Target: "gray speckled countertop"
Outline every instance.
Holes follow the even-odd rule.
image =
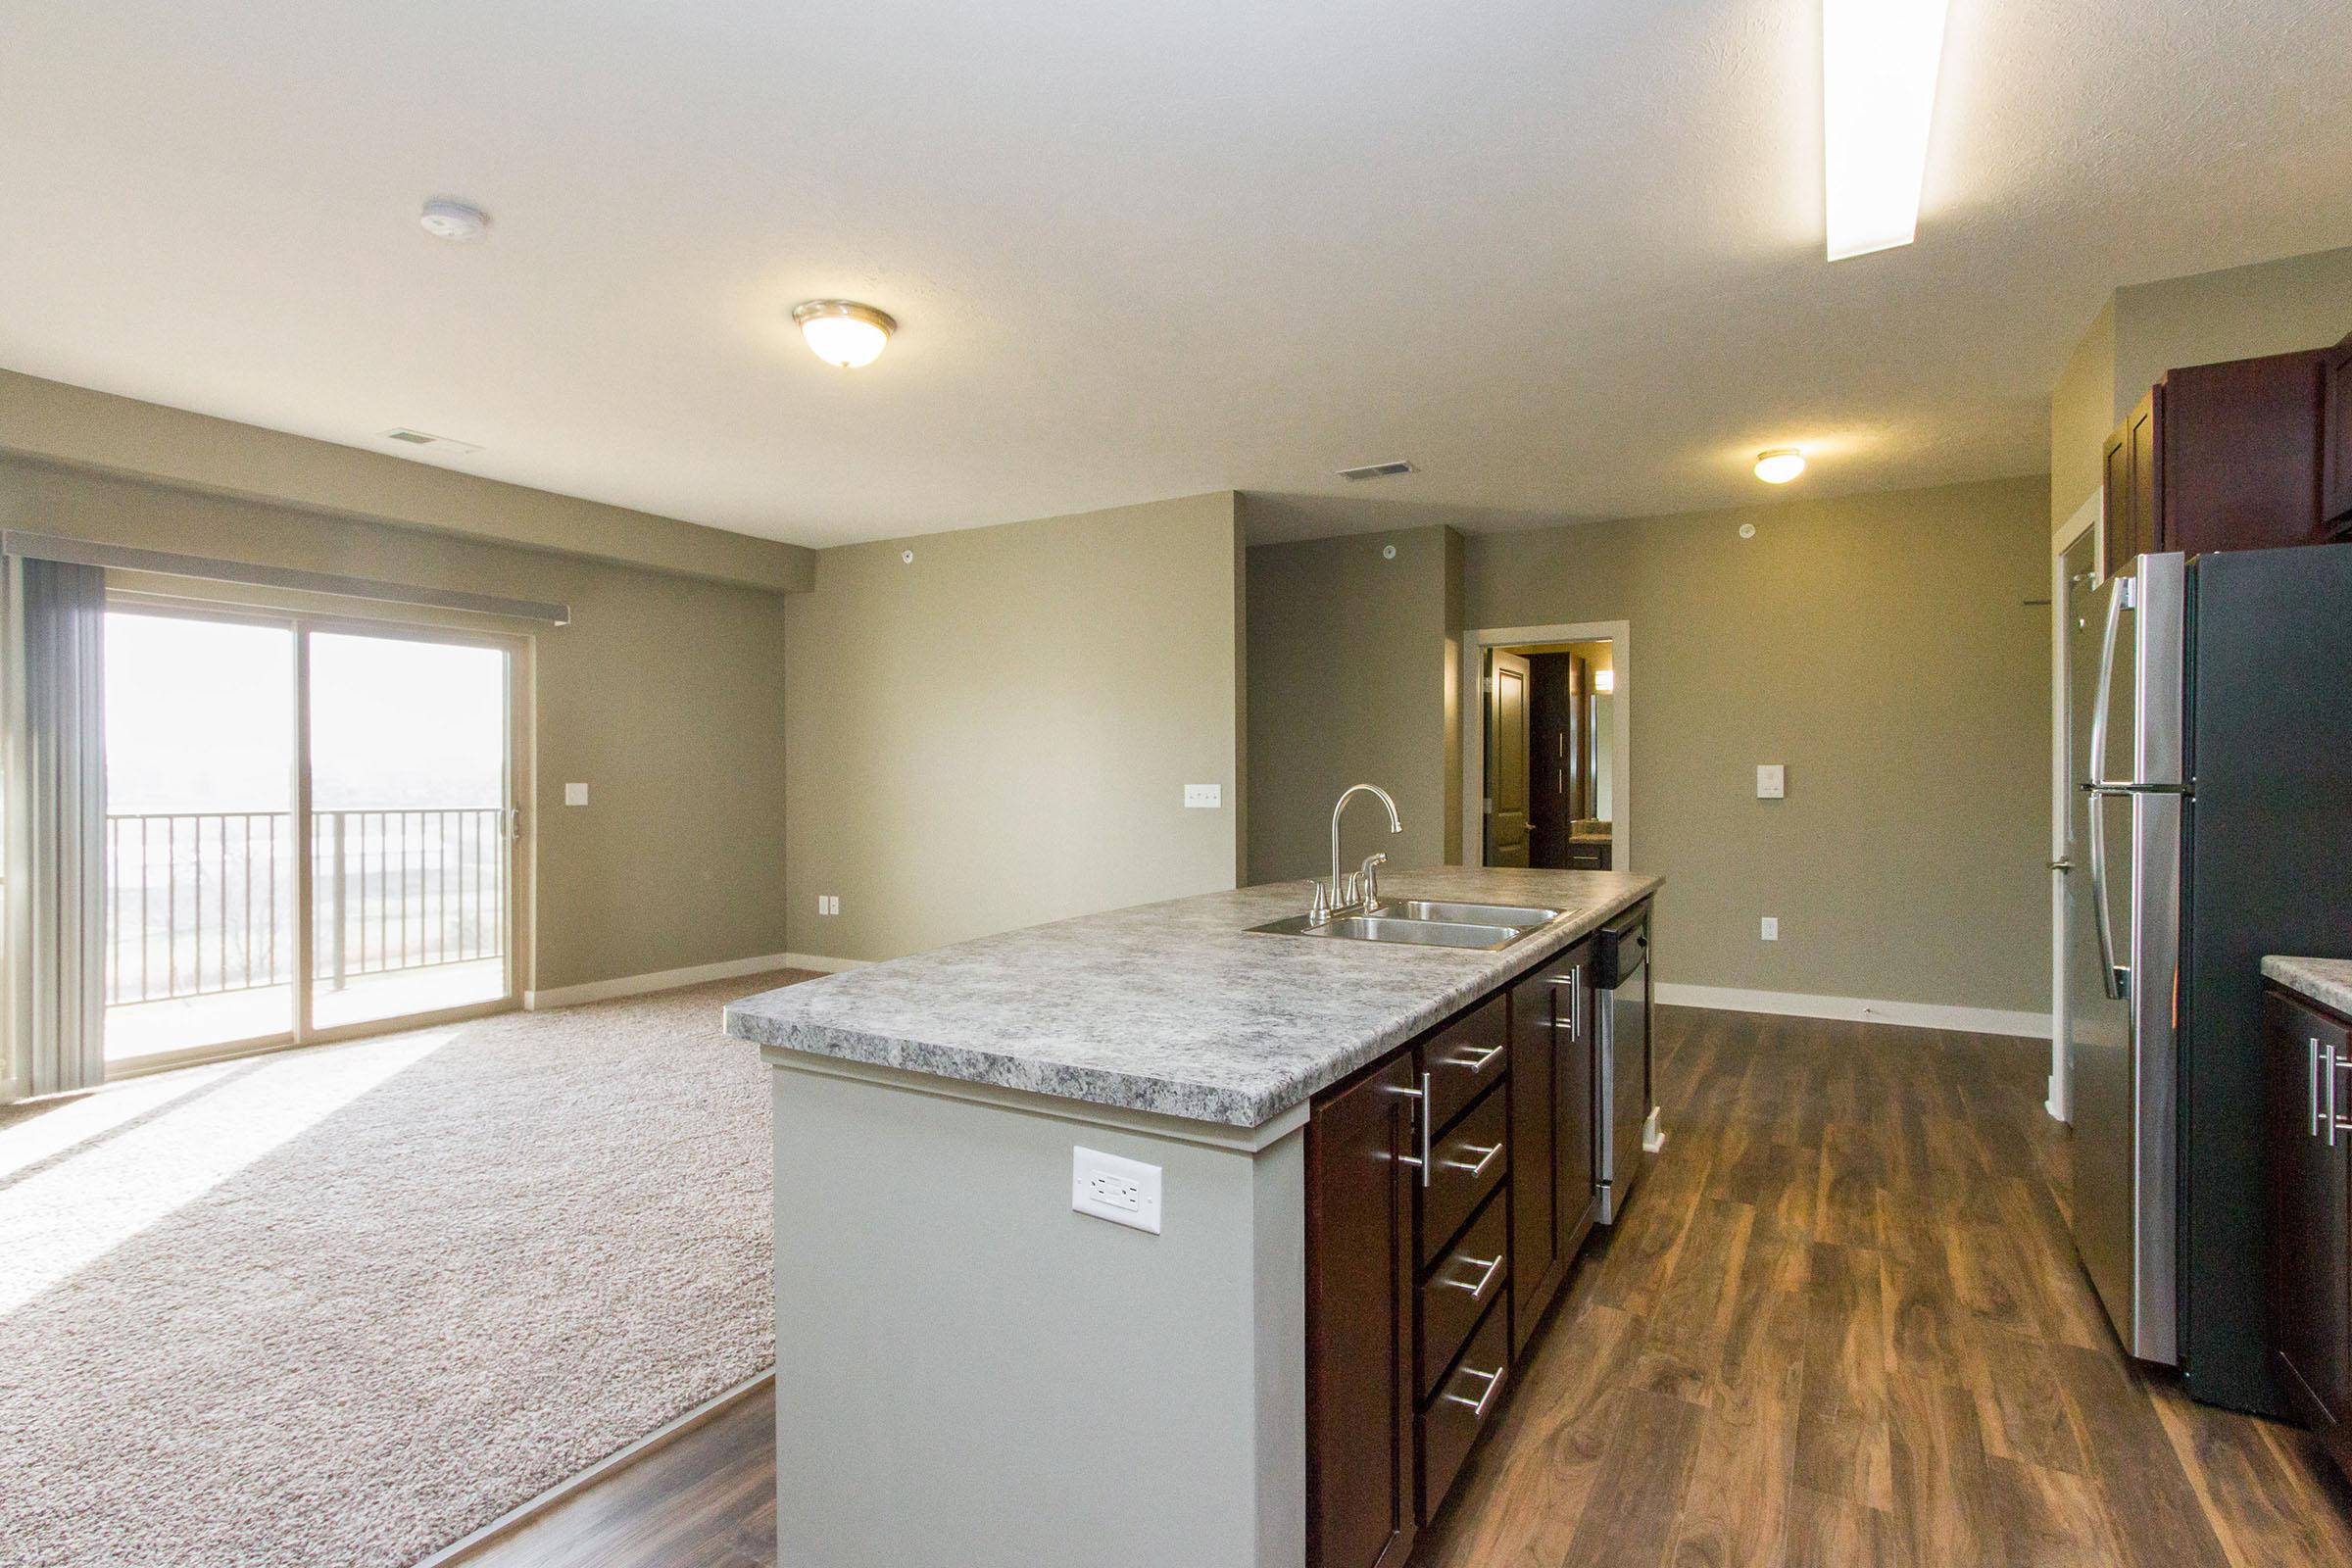
[[[2263,974],[2318,1004],[2348,1016],[2352,1016],[2352,959],[2334,959],[2299,956],[2265,956],[2261,965]]]
[[[1247,928],[1304,910],[1306,883],[1273,884],[1128,908],[1000,934],[766,993],[726,1007],[727,1034],[761,1045],[1222,1125],[1259,1127],[1653,893],[1661,879],[1622,872],[1443,868],[1384,875],[1383,899],[1438,898],[1568,908],[1570,913],[1497,953],[1254,934]]]

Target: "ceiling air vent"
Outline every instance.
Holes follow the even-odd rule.
[[[468,455],[480,452],[482,448],[477,445],[406,427],[396,427],[378,433],[382,439],[410,446],[440,451],[456,455]]]
[[[1414,465],[1405,461],[1394,461],[1368,465],[1338,470],[1339,476],[1349,481],[1360,481],[1409,473],[1415,471]]]

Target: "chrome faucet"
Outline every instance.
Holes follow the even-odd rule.
[[[1367,858],[1359,873],[1342,873],[1340,840],[1342,819],[1349,801],[1359,793],[1367,793],[1377,798],[1387,809],[1392,835],[1403,831],[1394,799],[1380,786],[1360,782],[1344,791],[1335,805],[1331,820],[1331,853],[1332,872],[1328,897],[1318,881],[1310,909],[1310,918],[1319,913],[1326,919],[1343,908],[1353,906],[1360,901],[1367,908],[1376,899],[1376,864],[1386,861],[1385,855]]]

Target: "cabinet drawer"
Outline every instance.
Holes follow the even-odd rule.
[[[1428,1075],[1432,1130],[1444,1131],[1486,1090],[1504,1076],[1507,1059],[1508,1013],[1505,995],[1499,993],[1420,1046],[1420,1070]]]
[[[1488,1195],[1495,1190],[1507,1170],[1507,1096],[1491,1091],[1449,1129],[1431,1139],[1426,1184],[1420,1191],[1420,1244],[1418,1262],[1425,1267],[1435,1259]]]
[[[1489,1305],[1509,1292],[1509,1206],[1504,1194],[1497,1190],[1459,1241],[1439,1259],[1421,1285],[1417,1343],[1418,1396],[1425,1400],[1435,1390]]]
[[[1481,1430],[1497,1416],[1506,1395],[1505,1382],[1509,1375],[1506,1337],[1507,1312],[1498,1300],[1489,1311],[1466,1350],[1422,1409],[1419,1420],[1419,1519],[1426,1525],[1444,1501]]]

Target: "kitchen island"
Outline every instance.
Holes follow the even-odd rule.
[[[760,1044],[774,1072],[779,1562],[820,1568],[954,1564],[960,1568],[1359,1568],[1399,1563],[1486,1422],[1594,1214],[1594,1154],[1608,1111],[1594,1080],[1594,933],[1643,912],[1658,880],[1625,873],[1452,868],[1392,875],[1387,896],[1545,906],[1567,912],[1495,952],[1254,933],[1307,904],[1303,882],[1211,894],[1003,934],[752,998],[726,1009],[728,1033]]]

